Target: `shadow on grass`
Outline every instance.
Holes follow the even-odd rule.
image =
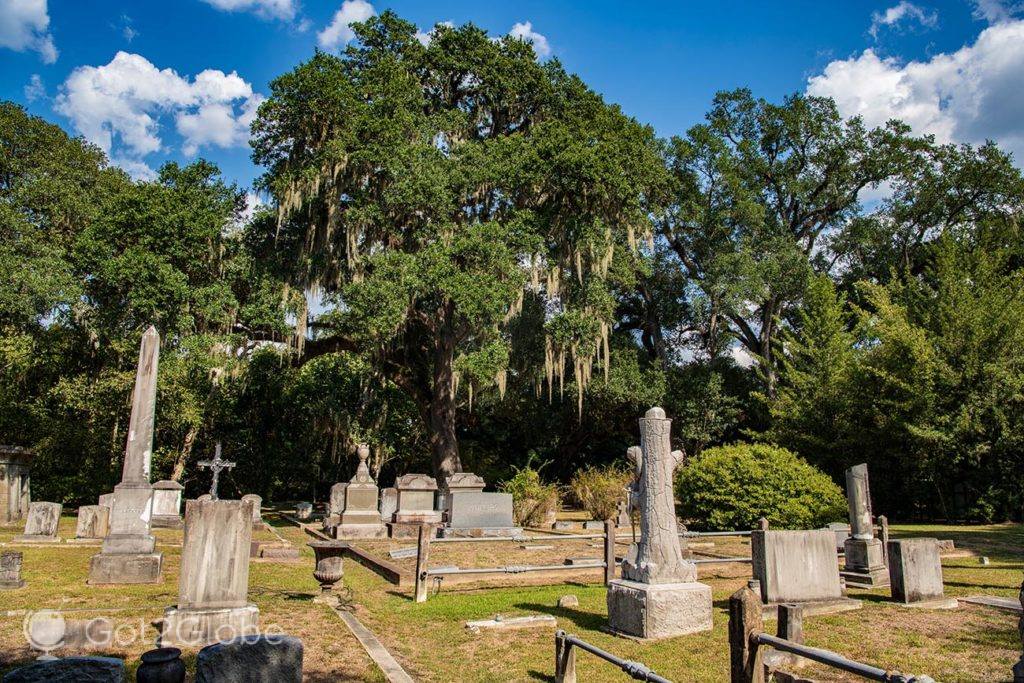
[[[553,675],[530,669],[527,673],[530,679],[534,680],[547,681],[551,682],[555,680]]]
[[[988,584],[980,583],[962,582],[946,581],[943,583],[947,586],[952,586],[966,588],[990,589],[1013,590],[1016,586],[1004,584]]]
[[[519,609],[549,614],[559,619],[565,619],[571,622],[579,628],[596,631],[602,627],[607,620],[606,616],[571,608],[565,608],[535,603],[518,603],[513,606]]]

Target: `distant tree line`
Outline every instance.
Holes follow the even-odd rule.
[[[794,95],[775,105],[741,90],[719,93],[703,123],[668,141],[608,103],[553,59],[539,63],[530,44],[510,37],[494,40],[474,25],[436,28],[427,46],[415,38],[415,26],[388,12],[355,27],[358,39],[340,56],[321,53],[275,80],[252,128],[253,160],[264,169],[257,188],[270,203],[248,217],[243,193],[208,162],[164,165],[155,181],[133,181],[94,147],[10,103],[0,103],[0,373],[0,441],[33,447],[35,496],[75,503],[90,501],[118,480],[139,338],[151,322],[162,332],[154,474],[182,481],[191,496],[208,485],[194,464],[222,440],[225,456],[240,462],[222,484],[227,494],[257,492],[270,499],[323,497],[332,482],[351,476],[357,442],[373,445],[372,468],[386,483],[402,472],[473,470],[496,483],[532,462],[549,478],[565,481],[581,467],[618,461],[636,440],[636,418],[653,403],[667,408],[678,444],[694,457],[708,446],[745,440],[786,447],[838,480],[848,465],[868,461],[876,507],[893,518],[1019,519],[1024,511],[1024,238],[1024,177],[997,146],[940,145],[896,120],[876,130],[840,116],[832,100]]]

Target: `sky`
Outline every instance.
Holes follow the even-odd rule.
[[[353,36],[348,24],[390,9],[419,26],[425,41],[436,22],[475,23],[495,37],[510,34],[532,42],[540,59],[557,59],[606,98],[662,136],[680,135],[703,118],[716,91],[745,87],[774,102],[793,92],[832,96],[845,116],[859,115],[872,126],[896,116],[943,142],[979,143],[991,138],[1024,160],[1024,0],[792,2],[627,2],[603,0],[495,2],[340,0],[176,0],[170,3],[102,0],[0,0],[0,96],[102,147],[111,160],[138,178],[148,178],[165,161],[188,162],[202,156],[218,164],[227,178],[248,189],[261,171],[249,158],[248,127],[272,80],[310,57],[316,48],[338,53]]]

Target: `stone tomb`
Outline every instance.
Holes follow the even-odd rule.
[[[888,568],[893,599],[907,606],[934,608],[957,608],[957,601],[953,598],[945,598],[941,563],[937,539],[931,538],[914,538],[908,539],[890,540],[887,545],[888,553]]]
[[[151,522],[152,527],[159,528],[182,528],[181,506],[184,487],[180,483],[169,480],[162,480],[153,484],[153,510]]]
[[[485,487],[485,482],[483,478],[473,473],[461,472],[449,476],[439,490],[440,507],[444,513],[444,520],[450,523],[452,519],[451,513],[452,495],[459,493],[482,493]]]
[[[248,601],[249,556],[252,531],[252,501],[228,500],[187,501],[179,583],[179,598],[177,606],[165,609],[160,638],[160,646],[200,646],[219,641],[257,633],[258,608]]]
[[[62,504],[50,502],[34,502],[30,504],[23,534],[15,537],[13,541],[19,543],[58,543],[62,540],[57,536],[58,526],[62,510]]]
[[[109,522],[110,508],[100,505],[89,505],[79,507],[78,512],[76,532],[76,540],[95,540],[105,538],[109,530]]]
[[[450,494],[449,523],[441,529],[441,537],[464,537],[507,536],[516,537],[522,534],[523,528],[515,526],[513,519],[512,495],[505,493],[488,493],[476,491],[454,493]]]
[[[840,580],[834,532],[828,529],[814,530],[754,530],[751,535],[753,577],[760,582],[761,598],[768,613],[773,613],[780,603],[796,603],[804,605],[804,615],[822,614],[857,609],[862,606],[860,602],[844,597]]]
[[[367,461],[369,454],[369,446],[361,443],[358,448],[359,465],[355,474],[345,490],[345,507],[340,519],[340,523],[334,528],[336,539],[356,539],[387,538],[387,528],[380,519],[378,505],[378,488],[369,472]]]
[[[868,469],[866,464],[860,464],[846,470],[846,486],[851,532],[851,536],[845,540],[844,546],[845,560],[842,574],[848,585],[870,588],[888,585],[889,577],[885,563],[882,542],[874,536],[874,530],[868,478]]]
[[[20,523],[28,513],[30,498],[30,463],[33,456],[32,451],[18,446],[0,445],[0,525],[14,525]]]
[[[0,590],[8,590],[17,589],[22,587],[26,584],[21,577],[21,573],[23,560],[23,553],[19,551],[4,551],[0,556]]]
[[[263,529],[266,525],[263,521],[261,516],[262,504],[262,497],[256,494],[246,494],[241,497],[241,501],[249,501],[253,504],[252,527],[255,530]]]

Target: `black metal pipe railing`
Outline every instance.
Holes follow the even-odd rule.
[[[831,651],[807,646],[765,633],[758,633],[753,636],[758,644],[770,646],[777,650],[787,652],[850,673],[872,680],[888,683],[922,683],[932,680],[928,677],[921,677],[909,676],[894,671],[890,671],[852,660]]]
[[[558,630],[555,635],[556,645],[556,681],[567,683],[575,683],[575,662],[572,648],[576,647],[596,656],[616,666],[635,680],[646,681],[653,683],[673,683],[667,679],[657,674],[642,663],[620,658],[600,648],[567,633],[562,630]]]

